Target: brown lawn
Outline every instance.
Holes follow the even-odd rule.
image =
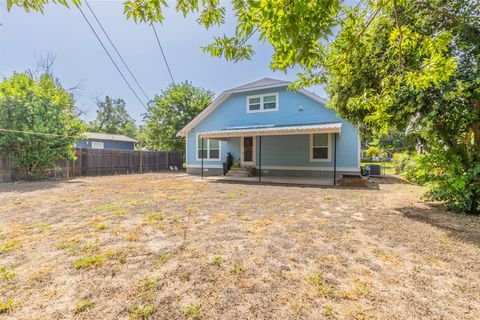
[[[182,174],[147,174],[139,175],[73,179],[69,181],[0,184],[0,318],[29,319],[310,319],[480,319],[480,219],[452,214],[421,202],[422,188],[382,179],[378,189],[343,189],[232,184],[207,182]]]

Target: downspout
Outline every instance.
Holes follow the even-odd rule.
[[[204,139],[202,136],[201,141],[201,177],[203,180],[204,176]]]

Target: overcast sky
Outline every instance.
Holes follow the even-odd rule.
[[[95,98],[107,95],[125,100],[130,114],[139,122],[142,118],[143,108],[128,88],[111,62],[76,8],[68,9],[58,5],[47,7],[43,15],[36,12],[25,13],[23,9],[14,8],[8,13],[4,0],[2,0],[0,12],[0,70],[1,76],[8,77],[15,71],[22,72],[29,68],[34,68],[41,57],[51,53],[56,56],[53,70],[66,88],[81,84],[80,90],[76,91],[77,105],[88,113],[83,118],[90,120],[95,117]],[[266,77],[270,77],[287,80],[294,80],[296,72],[272,72],[269,67],[272,51],[270,44],[253,41],[256,53],[252,61],[233,63],[222,60],[201,52],[199,48],[212,40],[213,36],[232,31],[234,26],[231,17],[227,19],[227,25],[207,31],[195,23],[195,17],[184,18],[172,10],[167,10],[165,23],[156,27],[176,83],[186,80],[192,81],[194,85],[215,91],[216,95],[229,88]],[[147,94],[151,97],[161,92],[171,82],[152,30],[148,25],[135,23],[126,19],[123,13],[122,1],[88,1]],[[84,11],[115,59],[115,54],[84,4]],[[131,83],[146,103],[145,98],[129,77]],[[316,87],[316,93],[325,97],[324,91]],[[117,58],[118,65],[124,69]],[[124,75],[129,76],[125,70]]]

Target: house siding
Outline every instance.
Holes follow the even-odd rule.
[[[327,108],[318,102],[298,92],[288,91],[284,87],[271,89],[245,92],[233,94],[222,103],[188,133],[187,138],[187,146],[188,150],[187,167],[198,168],[201,163],[196,157],[196,141],[198,133],[234,127],[262,125],[276,125],[307,124],[321,122],[342,122],[342,128],[341,133],[337,135],[337,167],[349,169],[347,171],[359,171],[358,128],[338,117],[334,111]],[[309,135],[286,135],[284,136],[262,136],[262,167],[277,166],[282,170],[286,167],[301,167],[305,169],[333,168],[333,154],[330,162],[310,162],[310,149]],[[267,93],[279,93],[279,111],[247,113],[247,96]],[[219,161],[204,159],[204,167],[221,168],[228,152],[232,153],[236,162],[240,156],[240,138],[231,138],[221,141],[221,156]],[[257,137],[256,141],[257,147],[257,163],[259,150]]]
[[[90,139],[86,140],[82,140],[77,142],[76,145],[77,148],[87,148],[91,149],[92,147],[92,142],[103,142],[104,144],[104,149],[123,150],[134,150],[135,148],[135,143],[133,142],[124,141],[104,140],[93,139]]]

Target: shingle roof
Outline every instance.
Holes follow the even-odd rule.
[[[288,85],[292,83],[290,81],[280,80],[269,78],[263,78],[263,79],[248,83],[228,90],[225,92],[234,91],[240,91],[247,90],[260,89],[264,87],[282,86],[283,85],[287,86]]]
[[[88,139],[103,140],[116,141],[133,142],[137,142],[137,140],[128,137],[123,135],[109,134],[105,133],[89,132],[85,132],[83,136]]]

